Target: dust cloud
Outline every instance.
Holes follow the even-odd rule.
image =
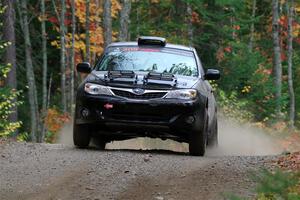
[[[243,124],[241,125],[231,120],[219,119],[219,144],[218,148],[208,150],[207,155],[227,155],[248,156],[271,155],[276,155],[282,153],[283,149],[280,146],[276,140],[262,130],[258,128],[251,126],[247,124]]]
[[[273,138],[265,133],[261,130],[257,128],[246,125],[240,125],[230,120],[219,119],[219,145],[217,148],[209,149],[207,151],[206,156],[247,156],[270,155],[275,155],[280,154],[283,150]],[[106,149],[131,149],[140,150],[138,149],[147,150],[167,150],[177,152],[188,152],[188,144],[184,143],[180,143],[170,140],[165,140],[145,138],[139,138],[123,141],[117,141],[110,143],[106,145]],[[60,137],[58,139],[58,143],[69,145],[73,145],[72,132],[72,123],[65,125],[61,131]]]

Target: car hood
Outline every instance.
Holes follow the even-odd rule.
[[[153,80],[151,80],[152,84],[146,84],[144,83],[145,77],[147,74],[147,72],[135,72],[136,77],[135,81],[132,81],[132,79],[125,79],[111,80],[107,79],[107,71],[94,71],[87,77],[86,81],[114,87],[119,87],[134,88],[138,87],[148,89],[181,89],[192,88],[196,83],[199,79],[198,77],[194,77],[177,75],[175,77],[176,83],[172,85],[169,81]]]

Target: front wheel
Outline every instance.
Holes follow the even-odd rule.
[[[84,148],[88,146],[90,142],[91,137],[90,136],[89,129],[85,126],[87,125],[78,125],[74,124],[73,127],[73,141],[75,146],[80,148]]]
[[[218,145],[218,123],[216,119],[212,128],[211,137],[210,135],[208,145],[211,147],[217,147]]]
[[[195,131],[190,134],[189,145],[189,151],[191,155],[196,156],[204,156],[206,148],[207,140],[207,116],[205,113],[205,121],[203,127],[203,129],[204,130],[195,132]]]

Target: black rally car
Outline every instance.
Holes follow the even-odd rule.
[[[216,104],[212,88],[207,80],[215,80],[220,78],[219,70],[209,69],[205,72],[194,48],[178,45],[168,44],[164,38],[154,37],[140,37],[137,42],[127,42],[113,43],[106,48],[104,53],[93,68],[87,63],[79,63],[76,71],[89,74],[79,87],[77,93],[74,123],[73,138],[75,146],[83,148],[88,146],[92,137],[100,148],[105,148],[105,144],[114,140],[121,140],[139,137],[146,137],[168,139],[189,143],[189,150],[191,155],[204,155],[207,144],[216,146],[218,137]]]

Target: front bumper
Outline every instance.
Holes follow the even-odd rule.
[[[205,98],[201,96],[197,100],[189,101],[167,99],[135,100],[110,96],[101,96],[89,95],[85,93],[84,95],[77,97],[75,117],[75,124],[89,124],[97,130],[113,132],[118,133],[124,132],[137,133],[137,135],[147,132],[157,133],[162,132],[177,135],[184,134],[196,129],[201,129],[204,116],[203,117],[206,103]],[[86,115],[86,111],[88,111],[88,115],[83,116],[83,111]]]

